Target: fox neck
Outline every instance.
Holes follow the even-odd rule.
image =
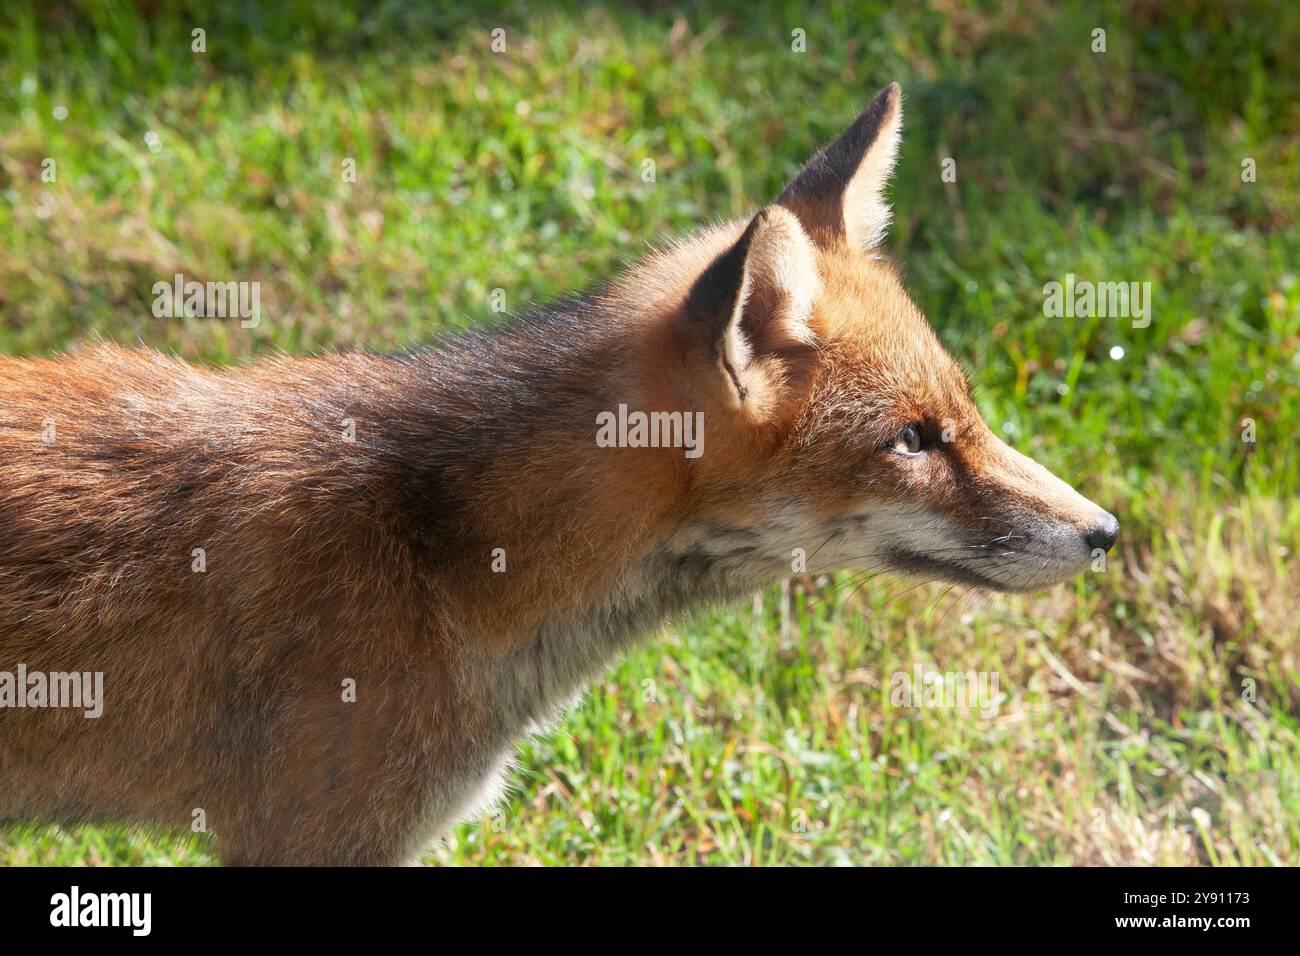
[[[521,635],[503,652],[484,654],[477,660],[483,670],[494,675],[489,683],[496,729],[503,740],[547,728],[576,700],[587,684],[615,663],[620,656],[657,631],[666,622],[704,606],[752,591],[766,575],[752,567],[729,564],[725,557],[694,546],[681,549],[681,541],[695,539],[697,531],[684,527],[677,535],[652,543],[647,553],[608,581],[602,593],[571,593],[569,603]]]
[[[684,618],[698,609],[751,594],[790,572],[788,557],[802,530],[795,508],[777,505],[772,508],[772,517],[755,526],[727,527],[711,522],[669,520],[655,525],[634,545],[628,544],[629,558],[611,573],[596,575],[580,562],[570,567],[568,590],[553,591],[554,603],[545,618],[534,621],[507,646],[478,655],[476,671],[492,675],[487,684],[498,740],[505,741],[550,727],[581,695],[585,687],[641,642],[654,636],[666,623]]]
[[[787,527],[730,528],[694,517],[689,461],[681,448],[606,448],[596,445],[597,416],[626,404],[637,407],[636,373],[618,358],[629,351],[626,326],[606,340],[601,317],[587,315],[581,327],[564,315],[551,317],[546,328],[514,330],[407,363],[411,378],[403,387],[402,407],[438,412],[426,433],[438,436],[406,446],[407,478],[432,493],[454,488],[455,499],[416,501],[414,527],[431,529],[413,540],[429,571],[446,583],[436,588],[453,630],[476,637],[455,642],[466,664],[461,676],[492,703],[494,738],[508,738],[550,722],[585,686],[639,640],[651,636],[667,621],[709,604],[749,593],[788,570]],[[427,477],[429,460],[439,461],[434,479]],[[483,369],[493,373],[483,385]]]

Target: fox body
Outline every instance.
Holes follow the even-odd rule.
[[[103,347],[52,360],[0,359],[0,671],[103,673],[101,715],[65,707],[0,707],[0,821],[119,821],[210,829],[227,864],[387,864],[410,860],[433,835],[493,797],[519,738],[546,726],[621,652],[673,614],[749,592],[787,573],[799,548],[812,571],[885,568],[1006,590],[1036,589],[1078,573],[1118,532],[1114,518],[993,436],[976,411],[965,380],[876,248],[889,217],[881,198],[900,138],[900,92],[886,88],[839,140],[816,155],[776,201],[748,219],[708,229],[653,254],[600,292],[422,352],[268,358],[240,368],[206,369],[150,351]],[[638,412],[652,425],[698,415],[704,432],[688,447],[631,433],[598,442],[601,422]]]

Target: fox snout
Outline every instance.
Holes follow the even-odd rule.
[[[1112,514],[1106,512],[1098,524],[1085,534],[1085,541],[1091,549],[1098,549],[1104,552],[1109,552],[1118,537],[1120,526],[1117,518]]]
[[[1029,590],[1052,584],[1092,567],[1099,556],[1110,552],[1118,538],[1119,520],[1037,462],[989,434],[989,446],[982,450],[976,512],[982,519],[983,531],[998,531],[1003,562],[989,562],[983,569],[990,583],[1003,590]]]

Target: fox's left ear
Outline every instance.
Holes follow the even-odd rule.
[[[756,417],[762,417],[779,397],[779,383],[787,377],[779,366],[794,354],[815,348],[808,320],[820,285],[812,242],[790,210],[772,205],[758,212],[733,246],[708,265],[691,289],[685,305],[688,333],[703,347],[717,373],[716,380],[730,394],[733,405],[746,407]]]
[[[794,212],[807,232],[819,246],[825,248],[844,241],[853,248],[868,249],[880,244],[890,220],[890,210],[882,195],[893,168],[901,136],[901,89],[896,82],[880,91],[852,125],[839,139],[816,154],[788,185],[777,202]]]

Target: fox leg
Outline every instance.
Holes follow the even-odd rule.
[[[255,769],[235,792],[236,815],[214,825],[222,861],[232,865],[393,866],[412,860],[440,828],[452,821],[454,796],[447,782],[467,776],[453,773],[447,763],[449,753],[437,743],[458,737],[430,718],[438,709],[419,699],[418,676],[407,673],[383,678],[372,674],[357,683],[361,689],[354,702],[341,701],[333,687],[298,688],[288,695],[261,739],[268,742]]]

